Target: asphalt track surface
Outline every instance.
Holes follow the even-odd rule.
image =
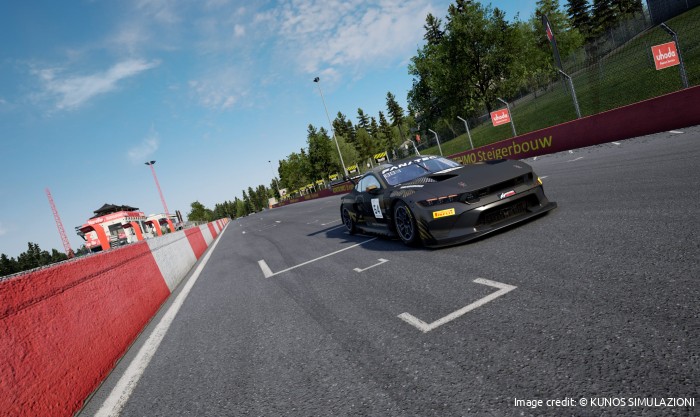
[[[546,194],[560,206],[546,215],[472,243],[436,250],[406,248],[400,241],[346,233],[339,220],[339,196],[321,199],[254,214],[229,224],[119,415],[126,416],[331,416],[608,415],[698,415],[700,407],[700,126],[528,160],[543,180]],[[93,415],[101,406],[141,346],[175,298],[175,293],[79,415]],[[694,398],[695,406],[630,406],[630,398],[662,398]],[[405,313],[434,326],[425,332],[398,316]],[[479,278],[507,285],[508,292],[480,282]],[[462,310],[462,314],[443,323],[439,320]],[[546,400],[566,400],[570,402],[547,406]],[[543,400],[543,404],[519,403],[515,400]]]

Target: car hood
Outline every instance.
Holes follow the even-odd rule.
[[[474,191],[510,180],[531,173],[532,169],[529,165],[520,161],[503,160],[484,163],[471,164],[430,174],[409,182],[401,184],[399,188],[409,188],[420,186],[422,192],[438,195],[456,192]]]

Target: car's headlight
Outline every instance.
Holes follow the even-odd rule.
[[[445,196],[427,199],[418,202],[419,205],[426,207],[430,207],[443,204],[459,201],[459,194],[454,194]]]

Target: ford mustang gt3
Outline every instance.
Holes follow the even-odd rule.
[[[398,237],[407,245],[422,244],[429,247],[438,247],[461,243],[480,237],[486,234],[545,213],[557,207],[556,203],[548,200],[544,193],[542,182],[529,165],[524,162],[515,160],[500,160],[466,165],[438,156],[418,156],[383,164],[366,173],[356,181],[354,189],[348,194],[342,197],[340,210],[341,220],[349,233],[362,232]]]

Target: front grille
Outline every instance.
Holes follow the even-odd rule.
[[[519,185],[532,181],[533,176],[532,172],[527,174],[523,175],[480,189],[472,193],[474,195],[479,198],[488,195],[501,191],[514,188]]]
[[[529,206],[538,205],[537,197],[531,194],[530,196],[514,201],[505,205],[499,206],[485,211],[481,214],[477,223],[477,226],[486,225],[491,225],[525,213]]]

